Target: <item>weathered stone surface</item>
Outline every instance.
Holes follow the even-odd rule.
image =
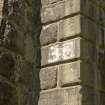
[[[60,61],[62,61],[64,57],[64,59],[69,59],[69,56],[70,55],[70,58],[74,58],[78,56],[79,55],[75,53],[74,50],[75,50],[74,47],[72,47],[76,44],[75,43],[72,39],[72,41],[70,41],[70,45],[66,45],[68,46],[66,47],[69,48],[69,49],[67,49],[68,50],[67,52],[69,55],[67,55],[66,56],[65,47],[65,42],[64,44],[62,43],[57,43],[53,45],[47,47],[47,46],[42,48],[41,51],[42,60],[41,61],[41,65],[44,65],[57,62]],[[71,46],[73,49],[69,51],[69,50],[70,49]],[[66,44],[68,44],[67,42]],[[79,48],[78,46],[77,48]]]
[[[52,4],[55,3],[62,1],[65,1],[63,0],[41,0],[41,2],[43,6],[46,5]]]
[[[64,1],[63,1],[59,3],[52,5],[51,5],[47,7],[42,8],[42,23],[45,23],[51,21],[57,20],[63,18],[63,17],[71,14],[76,13],[80,11],[80,0],[76,1],[77,0],[66,0]]]
[[[96,4],[91,2],[91,0],[87,0],[87,10],[85,11],[86,13],[85,14],[89,16],[91,18],[97,21],[99,20],[99,8]]]
[[[80,8],[81,4],[81,0],[76,1],[78,0],[65,0],[64,5],[64,16],[66,16],[77,13],[81,11],[81,6]]]
[[[67,85],[81,81],[80,80],[80,71],[81,73],[80,68],[80,61],[75,61],[77,62],[67,63],[59,66],[59,76],[60,74],[59,79],[60,77],[59,83],[61,86],[66,85]]]
[[[55,24],[46,25],[48,26],[43,26],[42,31],[41,29],[40,40],[41,45],[47,44],[53,42],[55,42],[57,39],[58,25],[57,23],[53,23]]]
[[[80,21],[81,16],[80,15],[76,15],[76,16],[63,20],[62,19],[59,23],[59,34],[58,32],[59,39],[63,39],[69,37],[77,35],[81,33],[81,19]]]
[[[103,32],[97,34],[97,31],[100,31],[95,23],[99,18],[99,14],[98,14],[100,6],[104,5],[105,0],[93,0],[32,0],[16,0],[0,0],[0,2],[6,1],[2,6],[0,3],[0,15],[3,15],[0,23],[1,24],[0,29],[0,48],[7,49],[12,53],[12,52],[16,54],[15,59],[16,61],[13,60],[12,56],[5,55],[3,51],[2,55],[0,51],[0,59],[0,75],[4,76],[8,83],[10,83],[8,79],[14,78],[16,89],[14,90],[8,85],[0,82],[0,105],[34,105],[32,104],[38,105],[38,100],[40,105],[96,105],[94,102],[94,90],[92,89],[79,86],[73,87],[68,86],[73,81],[74,82],[79,80],[83,80],[81,85],[85,85],[90,87],[94,85],[94,73],[93,62],[95,62],[94,57],[97,54],[94,51],[94,47],[97,47],[97,45],[93,47],[90,43],[91,41],[95,41],[98,35],[104,36]],[[104,24],[104,10],[101,10],[99,23]],[[104,105],[104,93],[101,97],[102,99],[100,104]],[[103,79],[102,83],[104,88],[104,73],[105,72],[101,72],[103,75],[100,75]],[[71,39],[74,37],[79,34],[83,38],[79,38]],[[47,67],[40,70],[35,67],[40,66]],[[82,61],[78,61],[70,63],[72,61],[78,60],[74,58],[82,59]],[[70,38],[70,41],[58,42]],[[40,44],[42,45],[46,45],[45,47],[39,48]],[[80,13],[84,15],[86,19],[81,15],[75,16]],[[51,63],[55,63],[55,65],[48,67]],[[71,67],[76,72],[71,73]],[[99,45],[101,44],[102,38],[99,39]],[[38,51],[33,48],[38,46]],[[57,43],[51,45],[51,43],[57,41]],[[39,94],[40,88],[42,91],[40,95]],[[83,62],[87,60],[89,64]],[[35,15],[33,19],[32,18],[33,15]],[[96,21],[90,21],[94,19]],[[58,66],[60,72],[58,72]],[[60,87],[58,86],[60,81]],[[66,88],[61,86],[67,86]],[[4,82],[1,78],[0,79],[3,82]],[[66,61],[68,62],[61,62]]]
[[[87,41],[83,39],[83,41],[81,38],[80,46],[80,50],[81,54],[80,52],[80,58],[86,61],[88,61],[92,63],[94,63],[92,62],[96,59],[94,59],[95,57],[94,52],[95,54],[95,49],[94,45],[93,45],[89,42],[85,42]]]
[[[94,87],[95,85],[95,76],[94,63],[93,62],[91,63],[81,62],[80,67],[80,79],[84,86],[85,85],[90,87]]]
[[[99,18],[100,16],[99,20],[100,24],[104,25],[105,27],[105,9],[104,8],[100,8],[100,11]]]
[[[58,62],[61,61],[72,59],[77,58],[85,59],[84,60],[92,62],[90,61],[94,60],[94,54],[93,56],[94,52],[94,48],[91,43],[90,43],[83,39],[79,38],[75,38],[75,39],[70,40],[58,43],[48,46],[42,47],[41,52],[42,59],[41,60],[41,65],[45,65]]]
[[[81,0],[81,12],[85,15],[92,19],[96,20],[97,22],[99,19],[99,9],[98,4],[99,6],[99,0]]]
[[[61,2],[50,5],[47,6],[42,8],[41,15],[42,19],[42,23],[45,23],[53,21],[58,20],[66,16],[67,16],[77,13],[81,12],[82,13],[88,16],[93,19],[98,20],[99,18],[99,10],[98,6],[96,6],[93,2],[92,4],[91,0],[77,0],[79,1],[75,0],[64,0],[64,1],[62,0]]]
[[[92,41],[95,41],[95,37],[98,31],[98,29],[97,24],[88,19],[87,20],[84,16],[78,15],[75,16],[64,20],[61,20],[59,23],[59,31],[58,35],[59,39],[63,39],[71,37],[78,35],[79,35],[88,39]]]
[[[51,91],[53,92],[45,93],[40,93],[40,96],[38,105],[57,105],[58,104],[57,101],[57,97],[58,99],[57,94],[59,92],[55,91]],[[60,100],[60,97],[59,98]]]
[[[40,74],[40,85],[41,89],[47,89],[56,87],[57,83],[57,73],[58,67],[56,66],[54,67],[50,67],[41,69]]]
[[[64,4],[62,3],[57,4],[59,5],[55,5],[55,4],[48,7],[46,7],[42,8],[41,18],[42,16],[41,20],[43,24],[44,23],[51,21],[57,20],[63,17],[63,14],[62,13],[64,12],[63,8]]]
[[[76,61],[74,62],[65,64],[61,65],[60,64],[59,71],[59,76],[60,74],[59,78],[60,76],[59,84],[62,86],[69,85],[79,82],[81,82],[86,85],[90,86],[94,86],[94,67],[93,69],[92,64],[90,64],[80,61]]]
[[[94,91],[90,88],[83,88],[80,86],[76,86],[66,89],[57,90],[49,92],[43,93],[40,94],[39,103],[38,105],[70,105],[68,104],[73,105],[82,105],[80,104],[85,105],[94,105]]]
[[[96,36],[98,32],[99,29],[98,28],[97,24],[89,19],[87,19],[83,17],[82,19],[81,17],[81,36],[93,42],[97,41],[96,40]],[[84,19],[84,20],[83,21],[83,19]]]

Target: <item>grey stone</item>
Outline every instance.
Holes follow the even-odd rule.
[[[81,25],[82,23],[81,28],[81,36],[95,43],[96,39],[96,35],[98,34],[98,29],[99,31],[97,24],[89,19],[87,19],[84,17],[82,17],[81,20]]]
[[[47,7],[42,8],[42,23],[44,23],[57,20],[69,15],[76,13],[80,11],[80,0],[76,1],[78,0],[67,0],[63,1],[59,3],[52,5],[51,5]]]
[[[98,31],[98,29],[97,24],[88,19],[87,20],[84,16],[78,15],[75,16],[64,20],[61,20],[59,23],[59,30],[58,37],[60,40],[63,39],[69,38],[74,36],[79,35],[85,38],[94,42],[95,42],[95,37]]]
[[[95,74],[94,63],[92,62],[93,63],[81,62],[80,67],[80,79],[83,85],[85,85],[89,87],[94,87],[95,85]]]
[[[66,88],[59,90],[57,90],[49,92],[45,92],[40,94],[39,103],[38,105],[70,105],[68,104],[73,105],[82,105],[80,104],[87,105],[95,105],[94,102],[94,93],[93,89],[89,88],[84,88],[80,86],[75,86],[68,88],[66,90]]]
[[[61,20],[59,23],[59,31],[58,35],[59,39],[63,39],[73,36],[75,36],[81,33],[81,19],[80,21],[81,16],[80,15],[76,15],[76,16],[70,18],[64,19],[66,20]]]
[[[73,14],[80,13],[80,12],[86,15],[95,20],[98,20],[99,18],[99,8],[93,3],[89,0],[77,0],[79,1],[75,0],[66,0],[62,1],[58,3],[46,6],[42,8],[41,12],[42,16],[41,14],[42,19],[42,23],[45,23],[61,19],[62,18]]]
[[[41,15],[41,19],[42,23],[45,23],[57,20],[63,17],[63,14],[62,14],[64,10],[63,8],[64,4],[62,3],[60,3],[56,5],[55,4],[47,7],[42,8]]]
[[[63,0],[41,0],[42,5],[45,6],[51,4],[60,2],[61,1],[65,1]]]
[[[94,86],[94,69],[92,65],[92,64],[87,63],[82,61],[74,61],[76,62],[67,63],[59,66],[59,79],[60,77],[59,84],[61,86],[68,86],[73,84],[82,82],[84,85],[93,86]]]
[[[41,65],[44,66],[42,65],[47,65],[49,64],[58,62],[72,59],[78,58],[82,59],[86,61],[90,61],[90,62],[94,60],[94,52],[95,50],[93,45],[87,41],[81,38],[76,38],[66,41],[54,44],[49,46],[43,47],[42,46],[41,53],[42,58],[41,61]]]
[[[58,67],[56,66],[54,67],[50,67],[41,69],[40,74],[40,85],[41,89],[49,89],[53,88],[57,86],[57,71]]]
[[[81,72],[80,69],[81,68],[80,65],[80,61],[77,61],[75,62],[63,64],[59,66],[59,84],[60,86],[69,85],[80,81],[81,80],[80,77],[81,76],[80,73]]]
[[[41,29],[40,40],[41,45],[48,44],[52,42],[55,42],[57,39],[58,26],[57,23],[53,23],[55,24],[46,25],[48,26],[43,26],[42,31]]]
[[[44,93],[40,93],[39,101],[38,105],[57,105],[57,99],[58,99],[57,95],[57,91],[51,91],[53,92]],[[60,100],[60,97],[59,98]]]
[[[96,4],[91,2],[91,0],[88,0],[87,5],[87,10],[84,12],[86,12],[86,16],[87,15],[91,18],[97,21],[99,21],[99,8]]]

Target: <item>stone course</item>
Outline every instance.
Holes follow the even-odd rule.
[[[77,37],[79,38],[77,38],[70,40],[58,43],[56,43],[52,45],[42,47],[41,52],[42,59],[41,60],[41,65],[44,66],[42,65],[47,65],[49,64],[58,62],[67,60],[72,59],[78,58],[83,59],[87,61],[95,60],[94,59],[94,55],[93,57],[94,53],[93,55],[94,51],[94,46],[90,43],[81,38]],[[68,52],[69,50],[69,54],[66,54],[65,50],[67,49],[65,48],[69,49]]]
[[[39,104],[37,105],[44,105],[42,104],[47,105],[58,105],[56,104],[61,105],[68,104],[72,105],[76,104],[77,105],[82,105],[80,104],[87,105],[94,105],[94,101],[93,103],[94,97],[94,92],[91,88],[87,89],[89,88],[81,88],[81,86],[73,86],[75,87],[65,88],[60,90],[56,90],[54,91],[41,93],[39,100]],[[82,98],[82,102],[81,100]]]
[[[41,43],[41,70],[43,70],[43,75],[47,75],[45,77],[41,76],[41,87],[45,86],[47,88],[41,88],[40,96],[39,99],[39,103],[38,105],[72,105],[103,105],[104,101],[104,80],[102,80],[104,74],[103,67],[104,69],[104,64],[102,58],[104,58],[103,49],[104,51],[103,47],[105,44],[104,20],[105,16],[104,7],[105,7],[104,2],[105,4],[104,0],[51,0],[53,1],[47,0],[42,0],[41,19],[42,25],[42,29],[40,37]],[[54,76],[55,74],[55,66],[57,69],[56,76]],[[99,92],[102,91],[102,93]],[[102,69],[101,71],[99,70]],[[53,84],[55,83],[56,85]],[[75,87],[76,89],[73,88]]]
[[[55,88],[57,85],[57,75],[58,67],[54,66],[56,67],[52,67],[41,69],[40,74],[40,79],[41,89],[46,89]]]

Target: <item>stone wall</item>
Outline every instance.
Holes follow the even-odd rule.
[[[105,67],[105,51],[104,53],[105,45],[105,0],[0,0],[0,63],[0,105],[104,105],[105,87],[104,79],[105,73],[104,69]]]
[[[104,70],[105,66],[104,67],[101,65],[105,65],[105,56],[104,50],[105,42],[105,1],[103,0],[41,0],[42,4],[41,15],[42,28],[40,36],[41,52],[41,61],[40,80],[40,84],[41,90],[40,94],[39,103],[38,105],[104,105],[104,97],[105,93],[104,89],[105,89],[103,80],[105,75]]]

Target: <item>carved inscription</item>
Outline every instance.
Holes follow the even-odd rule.
[[[62,57],[64,60],[69,58],[73,58],[75,56],[74,53],[74,48],[75,50],[74,45],[73,41],[72,41],[68,43],[64,43],[62,50],[63,50],[62,53],[63,51],[62,56]]]
[[[67,42],[53,46],[52,46],[49,48],[48,61],[50,63],[56,62],[62,60],[66,60],[74,57],[75,55],[74,51],[75,49],[75,45],[74,47],[75,43],[73,40],[69,42]]]
[[[55,46],[50,47],[49,52],[49,56],[48,54],[49,57],[48,62],[50,63],[55,62],[59,60],[59,45],[55,45]]]

